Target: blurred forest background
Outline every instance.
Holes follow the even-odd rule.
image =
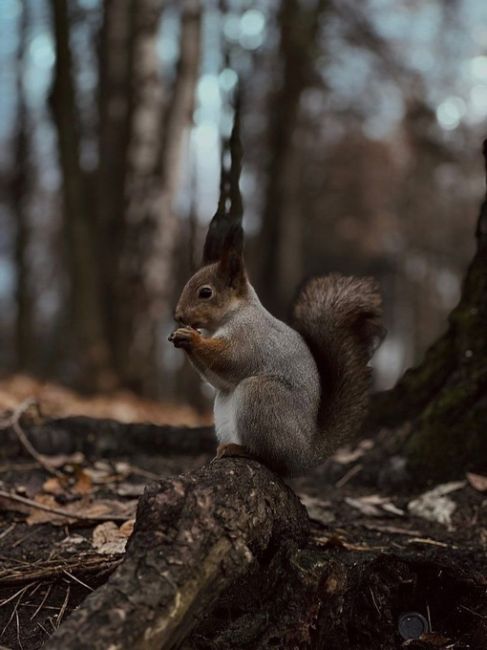
[[[205,229],[218,200],[221,137],[228,136],[232,121],[231,98],[238,76],[242,83],[246,250],[251,277],[266,306],[283,318],[298,286],[307,275],[332,271],[375,275],[382,284],[389,335],[375,359],[377,388],[389,388],[446,326],[446,317],[459,298],[461,280],[474,248],[473,234],[483,182],[480,148],[487,115],[487,2],[478,0],[0,0],[0,366],[4,375],[20,372],[57,381],[82,390],[102,392],[125,388],[144,396],[205,407],[208,397],[195,374],[184,366],[183,356],[166,343],[177,294],[200,258]]]

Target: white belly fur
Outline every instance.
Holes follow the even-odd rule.
[[[238,435],[235,414],[235,397],[234,392],[227,392],[223,393],[218,391],[215,397],[214,406],[214,414],[216,435],[220,444],[241,444]]]

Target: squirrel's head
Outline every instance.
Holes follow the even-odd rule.
[[[175,320],[182,325],[188,325],[198,329],[207,329],[211,331],[222,325],[231,314],[246,298],[248,294],[248,283],[242,256],[233,250],[225,254],[220,261],[203,267],[192,276],[183,289],[175,310]]]

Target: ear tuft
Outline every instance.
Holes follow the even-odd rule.
[[[223,277],[226,285],[237,290],[237,291],[242,290],[246,283],[246,276],[244,262],[242,255],[238,250],[232,248],[224,252],[218,267],[220,275]]]

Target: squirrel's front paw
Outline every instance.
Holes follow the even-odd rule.
[[[182,327],[177,329],[170,335],[168,340],[173,343],[176,348],[182,348],[186,350],[191,350],[193,346],[195,339],[198,335],[198,333],[196,330],[189,327]]]

